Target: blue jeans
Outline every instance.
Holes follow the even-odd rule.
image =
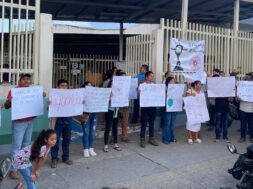
[[[216,112],[216,125],[215,129],[216,139],[220,139],[221,135],[221,131],[223,131],[223,139],[227,139],[227,136],[228,132],[227,134],[228,120],[228,112],[223,113],[221,112]]]
[[[93,148],[93,144],[95,135],[96,123],[96,115],[95,113],[91,113],[89,117],[89,120],[87,122],[83,123],[82,122],[83,136],[83,148],[86,149]]]
[[[55,129],[57,136],[57,141],[54,147],[52,147],[51,152],[51,156],[52,160],[58,160],[58,153],[60,146],[60,140],[62,135],[62,150],[63,154],[62,157],[62,161],[70,160],[69,159],[69,147],[71,139],[71,118],[57,118],[56,125],[55,124]]]
[[[166,143],[168,143],[173,142],[175,138],[174,135],[174,130],[176,118],[176,112],[164,112],[163,117],[162,134],[162,141]]]
[[[19,171],[23,177],[27,185],[27,189],[38,189],[39,187],[38,188],[38,184],[37,182],[33,182],[31,178],[32,168],[33,167],[28,167],[24,169],[19,169]]]
[[[14,155],[15,151],[21,150],[23,148],[30,145],[31,143],[32,134],[33,130],[33,121],[26,121],[22,122],[12,121],[12,141],[11,154]],[[17,171],[12,167],[11,170],[13,171]]]
[[[240,110],[240,114],[241,130],[241,136],[242,138],[246,138],[247,128],[248,125],[249,136],[250,134],[250,139],[253,139],[253,113],[251,113],[245,112]]]

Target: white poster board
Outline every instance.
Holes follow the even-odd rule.
[[[12,103],[12,110],[11,108],[12,116],[12,120],[16,120],[31,117],[42,115],[43,115],[44,111],[43,96],[43,88],[40,86],[34,86],[36,87],[31,87],[13,88],[11,89]]]
[[[204,40],[198,41],[194,41],[180,40],[175,38],[171,38],[170,43],[170,57],[171,71],[174,72],[195,72],[199,70],[204,70],[204,60],[205,42]]]
[[[140,107],[164,107],[165,105],[165,84],[150,84],[142,83],[139,88],[140,92]]]
[[[183,84],[169,84],[167,90],[166,110],[168,112],[177,112],[182,111],[183,103],[183,97],[185,85]]]
[[[84,107],[83,111],[89,113],[104,112],[108,112],[109,100],[111,93],[111,88],[104,88],[90,87],[86,87],[84,90]]]
[[[249,102],[253,102],[253,82],[251,81],[238,81],[237,90],[237,95],[241,100]]]
[[[187,117],[187,121],[189,125],[191,125],[208,121],[210,119],[207,107],[205,96],[204,94],[198,94],[200,95],[185,97],[183,98],[184,102],[184,108],[186,112]]]
[[[129,106],[129,96],[131,81],[131,76],[115,76],[113,77],[112,88],[112,94],[111,103],[111,107],[125,107]]]
[[[129,95],[129,99],[137,99],[137,95],[138,85],[138,79],[136,78],[132,78],[131,81],[130,91]]]
[[[235,97],[235,77],[209,77],[208,76],[207,81],[208,97]]]
[[[193,82],[198,80],[199,81],[203,84],[206,84],[207,76],[206,72],[205,72],[202,70],[198,70],[197,72],[192,74],[193,75],[187,74],[183,74],[184,78],[186,82]]]
[[[80,115],[83,113],[83,108],[84,94],[83,89],[51,89],[50,92],[49,99],[50,101],[48,117],[70,117]]]

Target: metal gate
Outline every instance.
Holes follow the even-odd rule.
[[[54,54],[53,63],[53,87],[56,87],[58,79],[66,79],[69,83],[69,87],[72,88],[79,88],[86,81],[90,81],[93,85],[97,86],[101,85],[103,81],[103,77],[107,70],[112,69],[116,61],[118,61],[118,56],[114,56],[92,55],[88,55],[68,54]]]
[[[14,85],[18,84],[19,75],[23,73],[30,73],[33,77],[34,83],[37,84],[38,83],[39,69],[38,60],[39,62],[39,28],[40,0],[16,0],[18,1],[10,0],[1,0],[0,2],[1,16],[0,20],[1,26],[0,25],[1,30],[0,55],[0,82],[3,83],[5,82]]]

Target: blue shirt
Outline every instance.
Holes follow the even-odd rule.
[[[141,80],[145,80],[145,74],[141,73],[140,73],[136,75],[136,78],[140,81]]]

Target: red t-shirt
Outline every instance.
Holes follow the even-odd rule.
[[[13,121],[23,122],[26,121],[30,121],[36,118],[37,117],[29,117],[20,119],[16,120]],[[8,101],[10,99],[12,95],[11,94],[11,89],[8,93],[7,98]],[[16,88],[20,88],[20,86],[16,86]]]

